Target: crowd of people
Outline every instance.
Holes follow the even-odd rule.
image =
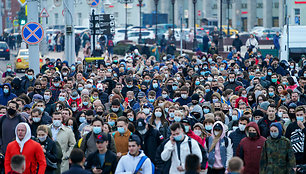
[[[29,68],[21,78],[15,76],[11,66],[7,64],[7,71],[2,75],[3,84],[0,90],[0,145],[1,149],[0,164],[3,173],[47,174],[72,173],[116,174],[127,173],[143,174],[160,173],[164,174],[195,173],[221,174],[225,173],[264,174],[270,173],[289,174],[299,170],[298,166],[306,163],[305,149],[306,103],[306,59],[303,54],[298,62],[281,60],[268,54],[263,57],[250,39],[247,53],[243,56],[235,49],[227,56],[198,51],[193,55],[167,55],[157,56],[158,54],[148,55],[139,53],[137,46],[132,45],[125,57],[118,56],[106,57],[97,67],[92,67],[91,71],[85,70],[85,61],[79,57],[72,66],[58,58],[54,63],[47,58],[39,73]],[[155,44],[154,54],[159,51]]]

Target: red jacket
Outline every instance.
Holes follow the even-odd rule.
[[[77,103],[77,107],[79,107],[79,106],[82,102],[81,98],[80,97],[78,98],[75,100],[74,100],[71,98],[70,97],[68,101],[69,105],[70,107],[71,105],[71,103],[75,101]]]
[[[254,122],[250,122],[246,127],[245,129],[247,136],[248,137],[243,138],[238,146],[236,154],[238,156],[244,161],[244,169],[243,174],[258,174],[259,172],[260,164],[261,152],[263,148],[264,143],[266,139],[262,136],[260,136],[260,133],[258,125]],[[249,127],[252,127],[256,129],[257,133],[257,137],[253,138],[250,138],[248,132]]]
[[[25,158],[26,164],[26,168],[23,174],[36,174],[38,165],[39,163],[39,167],[38,174],[44,174],[47,164],[46,166],[46,161],[44,153],[42,148],[40,144],[30,139],[24,145],[24,147],[22,153],[20,153],[20,147],[16,140],[8,144],[5,156],[5,174],[7,174],[12,171],[10,164],[11,159],[14,155],[18,155],[22,154]]]
[[[187,136],[195,140],[199,143],[204,147],[205,141],[202,140],[201,137],[200,137],[197,135],[191,130],[189,130],[189,133],[188,131]]]

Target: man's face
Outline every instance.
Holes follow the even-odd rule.
[[[296,117],[302,117],[303,116],[305,120],[305,113],[303,111],[299,111],[297,112],[296,113]]]
[[[16,110],[17,110],[17,107],[15,103],[11,103],[8,105],[8,109],[9,108]]]
[[[127,128],[127,124],[125,122],[121,121],[117,122],[117,128],[122,127],[123,127],[126,132]]]
[[[22,124],[23,125],[19,125],[17,128],[17,135],[20,141],[22,141],[26,134],[27,128],[26,130],[26,126]]]
[[[53,119],[51,120],[60,120],[62,123],[62,115],[60,114],[55,114],[57,115],[53,115]]]
[[[257,133],[255,128],[253,127],[249,127],[248,130],[249,133]]]
[[[41,102],[39,102],[39,104],[38,102],[36,106],[40,108],[45,108],[44,104]]]
[[[171,130],[171,136],[174,137],[179,135],[182,134],[183,130],[182,128],[179,128],[174,131]]]
[[[65,110],[63,110],[62,113],[62,115],[64,119],[64,121],[67,121],[69,119],[70,115],[69,116],[69,111]]]
[[[133,142],[129,142],[128,145],[129,153],[133,156],[135,156],[138,152],[140,148],[140,144],[139,147],[134,140]]]
[[[99,121],[95,121],[92,123],[92,127],[101,127],[102,130],[102,126],[103,126],[101,122]]]
[[[247,125],[247,121],[245,120],[241,120],[240,119],[239,124],[247,126],[245,125]]]
[[[66,98],[66,93],[61,93],[60,92],[59,97],[63,97]]]
[[[132,92],[128,92],[127,94],[127,98],[130,100],[134,98],[134,96]]]
[[[32,118],[37,118],[35,117],[40,118],[43,116],[41,115],[37,112],[32,112],[31,115]]]
[[[298,94],[297,93],[293,93],[292,96],[292,101],[296,102],[297,100],[298,102]]]
[[[96,146],[99,151],[102,151],[106,149],[108,144],[108,141],[104,141],[103,143],[101,142],[96,142]]]
[[[272,107],[268,107],[267,113],[268,117],[269,118],[274,119],[276,113],[276,109]]]

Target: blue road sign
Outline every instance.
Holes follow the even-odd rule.
[[[100,1],[101,0],[93,0],[92,4],[90,5],[93,7],[95,7],[99,5]]]
[[[39,23],[33,22],[29,22],[23,27],[22,32],[22,37],[23,39],[26,43],[31,45],[36,44],[42,41],[44,35],[44,31],[42,27]]]

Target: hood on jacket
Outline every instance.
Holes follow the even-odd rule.
[[[283,132],[282,130],[282,126],[279,122],[276,122],[272,123],[270,127],[274,126],[278,128],[279,132],[279,134],[277,138],[280,138],[281,137]]]
[[[5,95],[10,95],[11,93],[11,85],[9,83],[5,83],[4,82],[3,87],[6,86],[10,87],[9,88],[9,93]],[[5,93],[4,92],[4,94],[5,94]]]
[[[196,104],[191,112],[192,113],[197,112],[195,113],[200,113],[200,118],[196,119],[199,120],[201,120],[203,117],[203,111],[201,106],[197,104],[197,106]]]
[[[24,145],[29,139],[30,141],[31,135],[31,131],[30,126],[26,123],[22,123],[24,122],[20,123],[16,126],[15,130],[16,140],[20,147],[20,153],[22,153]],[[19,139],[17,133],[17,129],[19,125],[25,125],[26,129],[26,133],[24,138],[21,140]]]
[[[21,82],[22,82],[20,78],[14,78],[11,83],[13,88],[15,89],[19,89],[21,86]]]
[[[260,137],[261,136],[260,131],[258,126],[255,122],[252,122],[248,123],[245,129],[245,134],[246,132],[247,137],[249,137],[248,129],[251,127],[255,128],[255,129],[257,133],[257,137]]]
[[[222,139],[224,136],[225,138],[225,128],[224,124],[220,121],[216,121],[213,125],[212,132],[212,136],[213,140],[215,137],[214,133],[214,129],[217,124],[221,124],[222,128],[222,133],[220,137]]]

